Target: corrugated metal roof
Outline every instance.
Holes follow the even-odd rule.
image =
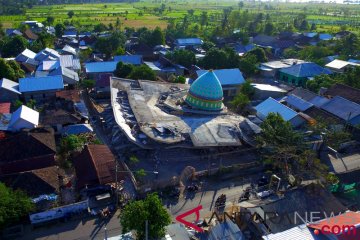
[[[73,54],[74,55],[76,55],[76,49],[68,45],[65,45],[63,49],[62,50],[62,51]]]
[[[64,67],[70,68],[73,67],[73,55],[61,55],[60,58],[60,64],[63,68]]]
[[[289,106],[290,106],[300,111],[304,111],[308,109],[314,105],[294,95],[290,95],[286,97],[285,100]]]
[[[274,234],[270,234],[266,236],[263,236],[263,239],[266,240],[289,240],[287,239],[296,240],[315,240],[314,236],[312,234],[305,224],[303,224],[301,225],[282,232]]]
[[[71,134],[77,135],[82,133],[86,133],[93,132],[93,129],[90,124],[76,124],[74,125],[70,125],[65,127],[63,131],[63,134],[66,135],[73,135]]]
[[[290,67],[281,69],[280,72],[291,75],[297,77],[303,77],[307,78],[308,77],[312,77],[323,74],[332,74],[332,71],[328,69],[322,67],[314,63],[302,63]]]
[[[250,84],[255,88],[263,91],[280,92],[286,93],[286,90],[279,88],[279,87],[268,84],[257,84],[253,83],[255,84]]]
[[[331,62],[325,65],[325,67],[327,67],[335,69],[341,69],[349,65],[356,66],[360,66],[360,64],[355,63],[341,60],[336,59]]]
[[[36,111],[24,105],[23,105],[17,109],[12,115],[11,120],[9,124],[10,127],[16,122],[20,119],[22,119],[26,121],[35,125],[38,125],[39,119],[39,112]]]
[[[208,240],[217,240],[221,239],[232,240],[244,240],[245,238],[242,233],[238,226],[233,222],[232,221],[227,219],[224,222],[216,224],[215,226],[210,229],[209,233]]]
[[[235,69],[225,69],[213,70],[214,73],[219,80],[222,86],[229,85],[239,85],[245,83],[245,80],[242,74],[238,68],[233,68]],[[209,71],[205,70],[199,70],[195,72],[198,74],[196,75],[200,76]]]
[[[329,101],[330,100],[324,97],[318,96],[317,96],[312,99],[308,101],[310,103],[316,106],[316,107],[320,107]]]
[[[36,91],[53,90],[59,90],[64,88],[62,76],[49,76],[45,77],[39,77],[23,78],[19,79],[19,88],[20,92],[32,92]]]
[[[190,45],[202,45],[203,43],[203,41],[199,38],[179,38],[181,39],[176,39],[176,44],[179,45],[187,46]]]
[[[19,57],[24,56],[24,57],[34,59],[36,55],[36,53],[28,49],[25,49],[23,52],[18,55],[15,59],[18,60]]]
[[[120,62],[120,61],[126,64],[141,65],[142,63],[142,56],[140,55],[121,55],[119,56],[115,56],[113,61]]]
[[[73,67],[71,67],[75,70],[80,70],[81,68],[80,60],[78,59],[73,59]]]
[[[39,66],[37,70],[40,71],[48,71],[53,70],[59,67],[60,65],[58,61],[54,60],[46,60],[42,62]]]
[[[78,73],[75,72],[71,70],[64,67],[60,67],[56,69],[49,74],[49,76],[54,76],[61,75],[65,77],[69,78],[75,81],[79,81],[79,78]]]
[[[268,115],[270,113],[276,113],[280,114],[282,118],[286,121],[288,121],[292,119],[297,116],[297,113],[293,110],[282,104],[271,97],[269,98],[258,105],[254,108],[257,110],[258,115],[261,119],[265,119]]]
[[[346,121],[348,121],[360,115],[360,105],[356,103],[350,101],[339,96],[336,96],[333,98],[327,103],[320,107],[326,111],[331,113]]]
[[[18,94],[22,94],[21,93],[19,90],[19,84],[15,82],[5,78],[4,78],[0,80],[0,88],[7,89],[5,90],[11,91]]]
[[[108,61],[110,62],[96,62],[86,63],[85,65],[86,73],[110,73],[114,72],[116,68],[117,62],[113,61]]]

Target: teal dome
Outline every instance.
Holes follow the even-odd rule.
[[[192,84],[188,93],[185,101],[191,106],[198,109],[205,110],[222,110],[223,91],[220,82],[212,70],[210,70],[202,75],[197,79]]]

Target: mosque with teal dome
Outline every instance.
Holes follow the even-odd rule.
[[[185,98],[185,102],[194,109],[202,110],[207,111],[221,111],[223,108],[223,90],[219,80],[212,70],[208,71],[196,79],[191,86]]]

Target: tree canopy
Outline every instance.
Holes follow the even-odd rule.
[[[116,68],[115,72],[114,70],[114,75],[117,77],[124,78],[128,77],[133,70],[134,68],[135,67],[131,64],[125,64],[122,62],[118,62]]]
[[[130,74],[127,76],[131,79],[139,80],[150,80],[155,81],[156,79],[156,75],[154,71],[149,67],[146,65],[142,65],[134,67]]]
[[[137,239],[145,239],[145,220],[149,221],[148,222],[148,229],[149,239],[157,239],[161,238],[165,236],[165,226],[171,223],[171,219],[169,214],[163,206],[161,201],[157,195],[157,193],[153,193],[148,195],[145,200],[134,201],[127,204],[121,214],[120,218],[120,222],[123,228],[124,233],[135,230],[137,235]]]
[[[30,213],[34,208],[34,206],[30,198],[23,192],[18,190],[14,191],[6,186],[0,182],[0,230],[7,226],[16,223],[22,219]]]
[[[18,82],[19,77],[20,78],[22,78],[25,76],[25,72],[21,69],[18,63],[12,60],[8,61],[7,61],[2,58],[0,58],[0,78],[5,78]]]
[[[167,53],[166,57],[172,61],[188,68],[195,64],[196,64],[196,59],[195,54],[191,51],[183,49],[179,49],[181,50],[176,50],[172,52],[168,53]]]
[[[0,48],[2,56],[3,57],[7,58],[11,57],[15,57],[28,47],[28,42],[24,37],[20,36],[17,36],[13,37],[8,37],[4,38],[1,42]]]

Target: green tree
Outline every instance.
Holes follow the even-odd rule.
[[[80,50],[79,54],[79,58],[81,62],[84,62],[89,59],[92,53],[93,52],[91,48],[86,48],[88,49]]]
[[[163,32],[160,27],[157,27],[152,31],[150,39],[148,41],[148,45],[152,47],[156,46],[157,45],[161,45],[165,44],[165,37]]]
[[[24,37],[20,36],[14,36],[16,37],[6,38],[5,37],[5,41],[3,43],[1,50],[2,57],[7,57],[5,58],[11,57],[15,57],[28,47],[28,42]]]
[[[142,65],[140,66],[136,66],[129,75],[128,77],[131,79],[139,80],[150,80],[155,81],[156,79],[156,75],[154,71],[146,65]]]
[[[274,25],[270,22],[269,22],[265,24],[264,33],[267,35],[272,35],[274,33],[275,29]]]
[[[115,77],[124,78],[128,77],[133,70],[134,68],[134,66],[130,64],[124,64],[123,62],[119,62],[118,64],[117,62],[116,70],[114,72]]]
[[[23,102],[20,100],[19,99],[15,100],[12,104],[14,109],[17,109],[23,105]]]
[[[47,23],[49,23],[47,24],[51,26],[51,24],[52,26],[55,21],[55,18],[52,16],[48,16],[46,20]]]
[[[72,10],[67,13],[67,14],[69,18],[71,18],[75,15],[74,10],[73,12]]]
[[[86,140],[82,137],[77,135],[71,135],[64,137],[61,139],[60,146],[60,153],[69,154],[70,154],[75,151],[81,150]]]
[[[169,213],[164,208],[162,203],[156,193],[148,195],[145,200],[134,201],[127,204],[121,214],[120,218],[120,222],[124,233],[125,233],[135,229],[136,233],[137,239],[145,239],[145,220],[149,221],[148,222],[148,231],[149,239],[159,239],[165,236],[165,226],[171,223],[171,219]]]
[[[196,59],[195,54],[191,51],[183,49],[179,49],[181,50],[176,50],[172,52],[167,53],[166,57],[172,61],[188,68],[195,64],[196,64]]]
[[[36,105],[36,100],[33,99],[29,99],[31,100],[27,101],[26,106],[32,109],[35,109]]]
[[[120,48],[118,47],[123,47],[125,42],[125,35],[119,32],[113,32],[111,36],[109,37],[103,38],[99,38],[95,44],[95,49],[100,52],[105,54],[107,58],[109,58]]]
[[[298,155],[303,151],[304,147],[304,136],[298,132],[294,131],[289,121],[285,121],[278,113],[270,113],[266,118],[261,125],[262,132],[256,138],[259,148],[264,151],[264,155],[267,160],[269,160],[274,167],[279,168],[283,170],[289,174],[291,166],[295,166],[295,161]]]
[[[64,33],[65,29],[65,25],[61,23],[59,23],[55,25],[55,33],[56,37],[61,38]]]
[[[96,81],[91,79],[85,79],[81,81],[81,86],[86,89],[90,89],[95,87]]]
[[[265,62],[269,61],[268,60],[266,56],[266,54],[264,50],[265,49],[259,48],[258,47],[253,49],[252,50],[245,54],[245,58],[246,56],[246,54],[251,54],[255,56],[256,58],[257,63]]]
[[[11,225],[18,222],[24,218],[27,217],[30,212],[34,209],[34,205],[29,197],[23,192],[18,190],[14,191],[12,189],[8,188],[4,184],[0,182],[0,230],[7,226]]]
[[[17,77],[16,79],[16,74],[15,72],[9,63],[2,58],[0,58],[0,78],[6,78],[11,80],[18,81]]]
[[[232,101],[230,101],[230,105],[233,111],[241,113],[243,112],[245,108],[250,102],[249,97],[246,95],[242,93],[240,93],[236,95]]]
[[[6,62],[8,63],[8,65],[12,68],[15,74],[15,80],[18,80],[19,78],[23,78],[25,77],[25,73],[21,68],[19,64],[15,61],[14,60],[10,60]]]
[[[208,15],[206,11],[203,11],[200,16],[200,24],[202,28],[206,25],[208,24]]]
[[[107,28],[105,24],[101,23],[100,23],[94,26],[94,32],[100,33],[101,32],[107,31]]]
[[[176,83],[185,84],[186,82],[186,78],[183,76],[177,76],[174,81],[174,83]]]
[[[240,59],[239,66],[240,70],[246,75],[248,76],[253,74],[257,72],[257,64],[258,62],[256,56],[253,54],[246,54]]]
[[[319,75],[314,77],[314,79],[308,80],[306,83],[306,88],[315,93],[318,93],[321,87],[323,87],[327,88],[331,86],[337,82],[331,77],[332,76],[322,74],[324,75]]]

